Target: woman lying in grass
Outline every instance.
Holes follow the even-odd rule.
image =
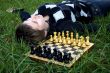
[[[22,18],[23,23],[18,26],[16,30],[16,36],[18,40],[21,38],[26,41],[28,42],[35,41],[40,41],[44,39],[48,34],[52,34],[53,31],[65,31],[67,30],[72,31],[85,32],[83,31],[88,30],[90,32],[95,32],[97,30],[97,26],[93,24],[88,24],[84,25],[84,23],[90,23],[96,15],[97,16],[102,16],[107,15],[107,11],[108,13],[110,9],[110,0],[77,0],[79,1],[73,0],[64,1],[61,3],[51,4],[47,3],[39,7],[38,10],[36,10],[34,14],[30,15],[27,12],[23,11],[20,12],[21,20]]]

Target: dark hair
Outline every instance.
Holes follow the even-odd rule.
[[[32,27],[28,25],[24,24],[20,24],[16,29],[16,33],[15,34],[16,38],[18,41],[22,39],[26,41],[26,42],[37,41],[41,41],[44,37],[44,31],[42,31],[35,29],[37,30],[32,29]]]

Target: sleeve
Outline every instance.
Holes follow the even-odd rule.
[[[44,16],[48,15],[50,10],[51,9],[46,8],[46,5],[48,4],[45,4],[41,6],[38,8],[38,14],[40,14]]]
[[[52,8],[56,7],[58,5],[54,4],[51,4],[47,3],[43,5],[38,8],[38,14],[40,14],[44,16],[49,15],[53,14],[52,13]]]
[[[38,7],[34,13],[31,15],[38,15],[39,14],[44,16],[49,15],[50,11],[50,8],[46,6],[48,6],[48,3],[46,3]]]

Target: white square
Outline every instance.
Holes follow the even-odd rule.
[[[64,18],[63,12],[61,10],[57,11],[57,12],[53,14],[53,16],[56,22],[59,20]]]

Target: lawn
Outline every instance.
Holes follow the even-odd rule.
[[[38,6],[44,4],[42,3],[51,2],[60,2],[56,0],[0,0],[0,73],[110,73],[110,32],[107,32],[106,29],[106,25],[110,24],[110,15],[109,15],[105,17],[97,17],[93,22],[101,26],[98,31],[97,33],[87,33],[91,38],[92,42],[96,43],[95,44],[93,48],[88,52],[83,55],[82,58],[75,63],[72,68],[68,68],[52,64],[44,63],[43,63],[39,61],[36,62],[31,60],[31,59],[24,55],[31,49],[23,42],[21,42],[19,43],[15,41],[15,29],[17,25],[21,23],[21,21],[19,17],[19,14],[10,13],[6,12],[7,9],[12,7],[16,7],[23,8],[27,11],[31,13],[33,13]]]

